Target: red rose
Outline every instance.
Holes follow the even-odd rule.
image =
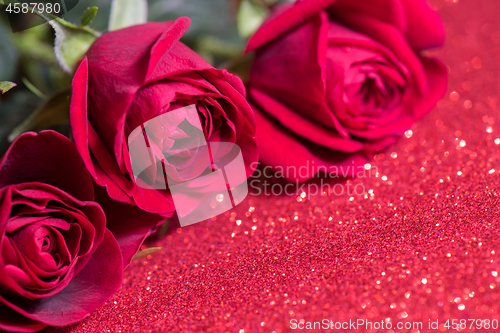
[[[119,246],[113,235],[106,228],[106,220],[103,210],[94,200],[92,180],[72,142],[56,132],[48,131],[37,134],[28,132],[17,139],[0,162],[0,328],[11,331],[34,332],[48,325],[63,326],[80,321],[101,305],[120,288],[122,277],[122,259]]]
[[[98,184],[106,187],[107,192],[113,200],[137,206],[145,211],[169,217],[175,209],[169,190],[145,188],[136,184],[126,141],[133,130],[154,118],[184,106],[194,105],[201,119],[206,139],[213,142],[223,141],[237,144],[241,148],[248,177],[252,172],[250,165],[259,158],[255,138],[254,115],[246,100],[244,87],[240,79],[224,70],[215,69],[198,55],[179,41],[191,22],[187,18],[179,18],[175,22],[147,23],[103,34],[92,46],[78,69],[73,81],[73,94],[71,104],[70,119],[75,143],[88,169]],[[155,138],[155,149],[169,149],[173,146],[164,143],[172,138]],[[198,165],[187,158],[181,163],[184,170]],[[156,172],[151,172],[148,177],[154,179]],[[192,174],[197,175],[199,170],[192,170]]]
[[[262,162],[275,167],[309,167],[307,176],[298,176],[297,180],[306,180],[314,175],[319,168],[329,173],[342,167],[360,168],[377,152],[394,143],[413,123],[431,110],[447,89],[447,70],[439,61],[425,57],[421,53],[423,49],[442,45],[444,38],[444,27],[438,15],[424,0],[304,0],[279,8],[249,41],[247,51],[257,50],[247,87],[250,101],[255,107],[257,123],[257,137]],[[288,173],[289,180],[295,180],[293,173]]]

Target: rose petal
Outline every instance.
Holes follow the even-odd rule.
[[[13,231],[29,224],[34,224],[32,223],[40,222],[48,218],[48,216],[26,216],[18,215],[6,221],[6,227],[7,227],[5,231],[6,233],[13,232]]]
[[[3,304],[0,297],[0,329],[12,332],[36,332],[42,329],[47,325],[31,319],[24,316],[7,306]]]
[[[141,88],[137,93],[131,105],[127,115],[126,125],[124,134],[128,138],[129,134],[136,128],[142,124],[164,113],[169,107],[172,102],[178,99],[182,99],[184,94],[190,98],[197,96],[201,98],[205,95],[210,93],[211,91],[196,85],[170,80]],[[200,75],[199,80],[206,81]]]
[[[348,152],[355,152],[363,149],[363,144],[357,141],[344,138],[335,130],[321,126],[305,118],[289,109],[266,94],[256,89],[250,88],[249,93],[254,103],[264,110],[290,131],[297,135],[318,145],[331,149]],[[261,146],[270,145],[263,142],[261,141]]]
[[[263,46],[273,40],[279,37],[308,20],[313,16],[317,14],[338,0],[308,0],[306,1],[298,1],[292,6],[288,8],[262,25],[249,41],[245,52],[247,53]]]
[[[30,132],[23,134],[12,144],[0,163],[0,188],[9,185],[35,181],[49,184],[66,192],[81,200],[93,200],[93,194],[91,177],[86,170],[81,158],[72,142],[62,135],[54,131],[44,131],[38,134]]]
[[[443,97],[447,90],[448,84],[448,71],[445,65],[439,60],[431,58],[421,57],[421,61],[423,65],[428,82],[429,87],[428,92],[425,96],[422,97],[414,107],[414,116],[416,121],[425,115],[434,108],[438,100],[439,100]]]
[[[190,18],[184,17],[180,17],[172,23],[170,27],[164,31],[156,42],[151,49],[151,52],[146,77],[150,78],[159,63],[161,63],[170,50],[180,39],[185,33],[188,29],[191,22]]]
[[[368,162],[370,156],[363,153],[354,153],[332,152],[332,150],[319,146],[298,137],[277,123],[270,120],[259,111],[255,111],[256,119],[259,124],[257,128],[257,138],[258,142],[272,142],[276,144],[271,144],[261,145],[260,153],[262,163],[269,166],[283,170],[292,170],[296,172],[285,172],[284,177],[288,180],[294,182],[303,182],[313,177],[320,167],[330,171],[333,165],[338,171],[341,167],[349,170],[361,167]],[[293,154],[283,154],[283,150],[293,151]]]
[[[92,176],[98,181],[97,176],[92,159],[91,160],[88,144],[89,131],[88,130],[87,108],[88,88],[88,60],[86,56],[80,64],[73,78],[72,85],[72,92],[70,108],[70,122],[73,138],[79,153],[83,159],[85,165]]]
[[[410,72],[416,88],[420,93],[425,93],[427,89],[427,83],[422,65],[418,57],[405,39],[403,34],[393,26],[384,22],[377,20],[369,15],[356,12],[346,12],[336,18],[340,22],[346,25],[352,29],[362,33],[370,37],[383,45],[393,52],[397,59],[403,63]]]
[[[329,127],[335,127],[334,117],[325,102],[326,74],[326,56],[328,44],[327,35],[328,23],[326,14],[322,13],[314,16],[305,23],[258,51],[251,70],[249,85],[272,96],[284,105],[317,123]]]
[[[445,34],[444,25],[438,13],[430,7],[427,1],[421,0],[403,0],[402,3],[405,9],[408,22],[408,28],[405,36],[408,42],[414,49],[419,50],[440,46],[444,44]]]
[[[403,33],[407,31],[407,16],[401,0],[338,0],[327,8],[328,13],[334,17],[343,13],[351,11],[360,13],[367,14],[382,21],[390,24],[397,28],[399,31]],[[424,2],[426,0],[416,0]]]

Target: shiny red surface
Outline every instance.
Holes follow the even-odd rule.
[[[326,194],[303,199],[297,196],[285,197],[251,196],[237,208],[211,222],[204,222],[175,231],[157,243],[163,250],[134,263],[125,271],[123,288],[102,307],[81,323],[65,329],[48,328],[45,332],[244,332],[290,332],[290,320],[319,321],[326,319],[336,322],[363,319],[373,322],[390,319],[391,323],[420,321],[427,333],[429,320],[438,321],[442,332],[447,319],[500,319],[500,213],[500,138],[500,81],[500,3],[496,0],[434,0],[433,5],[438,9],[446,25],[447,39],[445,48],[431,52],[446,63],[450,70],[449,90],[436,109],[417,124],[407,136],[372,163],[372,170],[378,170],[378,176],[353,181],[365,185],[367,195],[357,196]],[[392,329],[392,333],[418,331]],[[344,331],[360,332],[369,330],[361,329]]]

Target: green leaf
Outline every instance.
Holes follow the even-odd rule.
[[[264,21],[270,12],[268,8],[262,4],[258,3],[253,0],[242,0],[239,9],[237,17],[237,22],[238,30],[240,34],[243,38],[248,38],[254,34]]]
[[[0,81],[0,91],[3,95],[5,93],[14,87],[18,85],[17,84],[9,81]]]
[[[250,69],[252,64],[254,55],[251,53],[242,57],[238,57],[232,58],[225,62],[221,64],[218,68],[224,68],[233,74],[235,74],[241,79],[245,82],[249,80]]]
[[[41,26],[34,27],[23,32],[15,34],[13,40],[19,54],[19,58],[21,59],[21,66],[25,65],[24,61],[31,61],[40,62],[44,65],[56,66],[59,67],[59,64],[55,56],[52,45],[45,41],[46,31],[50,29],[50,33],[52,29],[47,25],[39,25]]]
[[[62,23],[61,20],[53,20],[48,23],[54,28],[56,34],[54,50],[59,63],[64,70],[71,74],[78,61],[82,59],[87,51],[97,38],[97,36],[84,28],[88,27],[79,27],[75,25]]]
[[[147,257],[147,256],[152,254],[163,249],[164,248],[158,247],[153,247],[142,250],[141,250],[134,256],[132,260],[134,261],[137,260]]]
[[[147,15],[148,7],[147,0],[112,0],[110,17],[108,29],[111,31],[120,29],[134,25],[143,23],[147,22]]]
[[[268,6],[272,6],[279,2],[281,0],[263,0],[266,5]],[[288,0],[287,2],[292,2],[292,0]]]
[[[84,12],[81,18],[81,26],[85,26],[89,25],[96,15],[97,15],[98,7],[94,6],[92,7],[88,7]]]
[[[13,35],[5,26],[2,22],[1,18],[2,14],[0,14],[0,78],[6,80],[14,79],[15,75],[15,71],[17,67],[17,63],[19,59],[16,48],[13,43],[12,37]]]
[[[159,228],[158,234],[158,238],[161,239],[165,237],[167,233],[169,226],[170,218],[167,218],[165,222],[163,223],[162,224]]]
[[[33,112],[25,121],[15,128],[9,135],[8,139],[11,143],[20,135],[25,132],[37,129],[45,129],[60,125],[67,124],[69,120],[69,104],[71,93],[69,89],[58,93],[52,96]]]
[[[168,1],[162,0],[148,0],[149,7],[148,20],[161,22],[174,20],[181,16],[188,16],[191,20],[191,24],[188,30],[182,39],[184,42],[193,43],[201,36],[206,35],[211,35],[224,40],[233,44],[241,44],[243,48],[247,44],[239,36],[236,25],[235,4],[239,2],[235,0],[172,0]]]
[[[196,43],[196,51],[200,51],[212,54],[213,55],[229,58],[237,57],[241,55],[244,51],[244,47],[230,43],[229,43],[222,39],[209,35],[204,35],[199,37]]]

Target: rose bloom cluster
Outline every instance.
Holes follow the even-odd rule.
[[[106,33],[97,39],[77,66],[73,80],[70,113],[72,141],[53,131],[23,134],[11,146],[0,162],[0,330],[32,332],[47,326],[65,326],[81,321],[113,295],[121,285],[122,273],[145,241],[176,210],[169,189],[155,189],[137,185],[126,140],[133,130],[155,117],[188,106],[194,106],[199,114],[206,142],[228,142],[240,146],[247,177],[251,176],[258,161],[273,168],[290,166],[300,168],[314,161],[317,166],[363,165],[376,153],[391,145],[416,121],[432,109],[447,87],[446,69],[438,60],[424,57],[420,51],[443,44],[444,30],[440,19],[424,0],[302,0],[277,7],[249,41],[247,51],[255,54],[247,83],[227,71],[214,68],[180,41],[190,24],[189,19],[182,17],[172,22],[142,24]],[[157,138],[159,153],[168,153],[180,137]],[[196,166],[195,159],[187,158],[173,167],[180,173]],[[303,181],[315,175],[308,172],[306,177],[288,177],[293,181]]]

